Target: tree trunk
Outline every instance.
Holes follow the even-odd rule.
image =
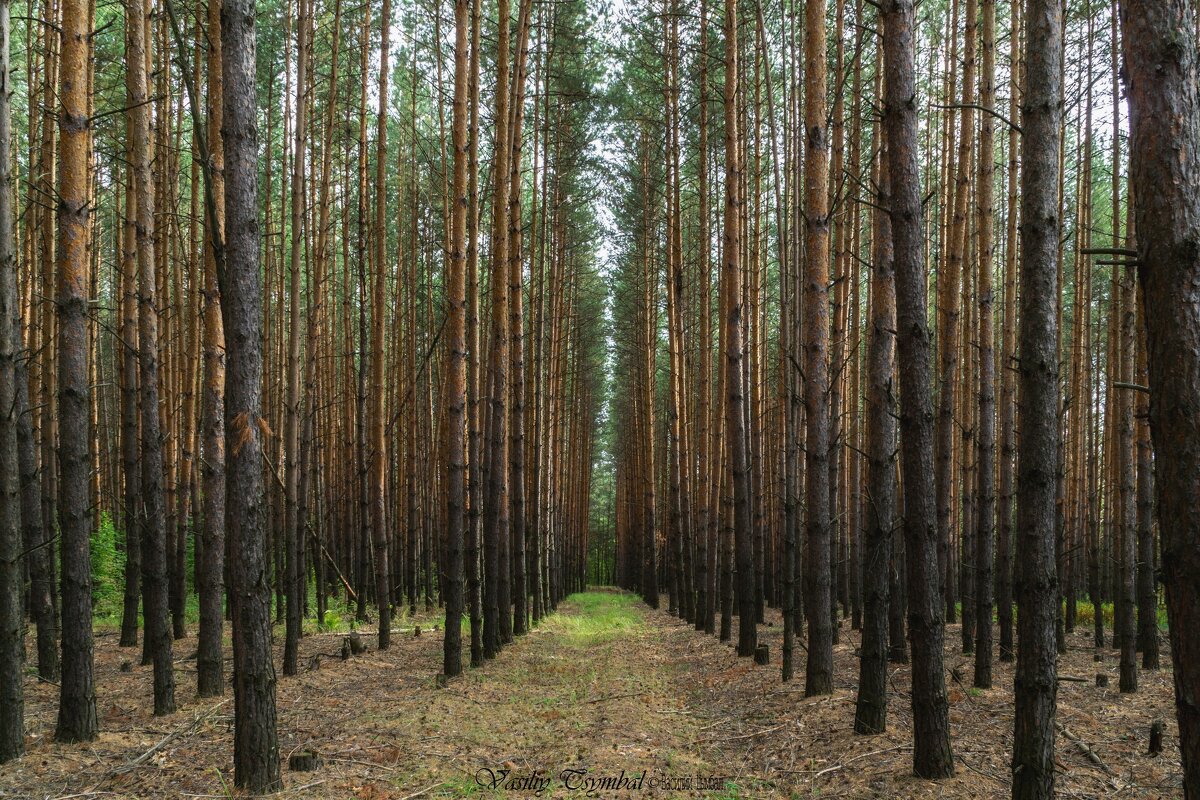
[[[19,411],[16,400],[18,340],[20,330],[16,259],[13,226],[13,200],[11,162],[11,110],[12,88],[10,76],[10,0],[0,0],[0,764],[19,757],[24,753],[24,644],[25,622],[22,612],[23,568],[20,505],[20,475],[17,447],[17,415]]]
[[[805,274],[803,315],[805,414],[806,426],[805,543],[808,592],[806,607],[809,633],[805,692],[806,696],[832,693],[833,674],[832,585],[832,534],[830,518],[830,432],[828,347],[829,331],[829,229],[828,196],[829,164],[826,104],[826,49],[825,6],[821,2],[806,3],[805,48],[805,128],[807,135],[805,154]]]
[[[995,363],[993,343],[993,262],[994,118],[990,112],[995,104],[995,0],[982,0],[981,69],[980,104],[985,111],[980,116],[980,148],[976,197],[977,233],[978,370],[978,424],[976,430],[977,465],[977,519],[975,535],[976,551],[974,555],[976,613],[974,687],[991,688],[992,650],[992,593],[995,495],[994,470],[995,436]]]
[[[1017,520],[1019,562],[1017,635],[1018,645],[1015,685],[1015,733],[1012,767],[1014,798],[1049,800],[1053,796],[1056,695],[1056,627],[1058,596],[1055,556],[1056,524],[1056,482],[1059,448],[1057,322],[1057,257],[1059,241],[1058,144],[1062,113],[1062,22],[1060,5],[1052,0],[1028,0],[1026,18],[1028,26],[1021,126],[1022,135],[1019,374],[1018,379],[1020,417],[1018,433]]]
[[[896,296],[890,219],[886,210],[891,202],[886,148],[881,155],[878,203],[874,216],[870,327],[868,331],[866,418],[867,489],[866,515],[863,533],[862,586],[864,599],[859,688],[854,727],[856,734],[881,734],[886,728],[888,644],[889,573],[892,556],[892,533],[895,526],[896,494],[895,433],[893,377],[895,366]]]
[[[1172,521],[1162,528],[1162,565],[1170,633],[1185,799],[1200,799],[1200,639],[1193,635],[1200,623],[1200,589],[1194,577],[1200,573],[1200,510],[1195,501],[1200,492],[1200,419],[1194,411],[1200,404],[1200,313],[1193,290],[1200,280],[1197,242],[1200,238],[1200,197],[1195,188],[1200,182],[1200,102],[1197,98],[1200,62],[1193,23],[1196,10],[1185,0],[1152,3],[1130,0],[1121,4],[1127,83],[1131,111],[1132,175],[1138,243],[1139,274],[1146,313],[1146,344],[1150,394],[1149,420],[1157,469],[1155,482],[1159,519]]]
[[[226,515],[224,398],[225,386],[225,347],[217,266],[225,259],[217,245],[224,242],[224,149],[222,135],[223,104],[221,16],[222,0],[209,0],[207,25],[208,47],[207,77],[208,81],[206,141],[210,163],[205,178],[210,181],[210,195],[215,219],[205,218],[203,341],[204,375],[202,402],[203,457],[200,463],[203,499],[199,577],[200,612],[197,657],[197,686],[200,697],[220,696],[224,692],[223,611],[226,539],[225,534]]]
[[[90,228],[88,185],[90,137],[86,75],[90,18],[85,0],[64,0],[61,9],[61,42],[58,91],[59,170],[57,192],[57,295],[56,299],[58,390],[57,404],[59,489],[57,496],[62,562],[62,670],[56,740],[64,743],[94,740],[98,730],[93,664],[92,609],[90,475],[89,385],[87,346],[88,248]],[[43,429],[44,441],[50,441],[48,429]]]
[[[228,439],[226,528],[229,536],[233,605],[234,685],[234,764],[236,785],[255,794],[282,789],[276,727],[275,674],[271,650],[270,586],[266,583],[265,530],[262,454],[266,423],[261,415],[263,375],[262,336],[262,285],[259,269],[258,177],[255,7],[255,0],[225,0],[221,15],[222,41],[223,125],[226,177],[226,260],[221,296],[227,358],[226,430]]]
[[[725,126],[725,205],[722,278],[724,306],[726,377],[726,455],[732,475],[732,495],[733,540],[736,552],[736,564],[739,632],[737,653],[741,657],[753,657],[757,643],[753,540],[751,525],[750,465],[748,459],[742,337],[743,313],[741,263],[742,252],[741,231],[742,206],[741,189],[742,174],[738,109],[738,33],[736,0],[725,0],[724,38],[725,42],[724,112]]]
[[[387,194],[386,187],[389,38],[391,23],[391,0],[384,0],[381,30],[381,46],[376,148],[374,250],[372,286],[370,351],[371,355],[371,389],[368,400],[371,518],[376,602],[379,610],[378,647],[382,652],[390,647],[391,602],[391,573],[389,567],[389,539],[385,506],[388,454],[385,446],[384,341],[386,322],[386,278],[388,271],[386,236],[387,228]]]
[[[951,776],[954,770],[949,738],[948,704],[943,671],[943,622],[937,553],[938,536],[933,479],[933,406],[930,394],[932,349],[926,316],[926,279],[924,263],[920,175],[918,164],[915,75],[915,9],[911,0],[885,0],[883,13],[885,89],[884,116],[892,196],[891,211],[897,302],[897,354],[900,365],[900,420],[909,633],[912,644],[912,697],[914,728],[914,772],[918,777],[935,778]]]
[[[447,282],[449,325],[446,439],[447,475],[447,534],[446,545],[447,563],[443,570],[447,580],[445,591],[446,614],[444,643],[443,674],[450,678],[461,673],[461,621],[463,610],[463,543],[467,497],[464,431],[466,423],[466,225],[469,208],[467,193],[468,163],[468,41],[471,0],[455,0],[455,27],[453,123],[453,187],[449,268]]]
[[[168,550],[164,516],[162,439],[159,399],[159,310],[156,291],[155,226],[156,221],[150,147],[151,109],[147,101],[147,70],[150,35],[145,3],[131,2],[127,8],[127,96],[130,118],[130,150],[133,156],[132,169],[138,263],[139,347],[139,390],[141,406],[140,481],[143,596],[147,649],[154,663],[154,714],[169,714],[175,711],[172,643],[169,625]]]

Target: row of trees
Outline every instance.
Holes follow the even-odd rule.
[[[173,642],[188,636],[190,601],[198,598],[197,694],[217,697],[231,677],[236,701],[234,759],[237,785],[264,792],[280,787],[272,623],[283,622],[283,675],[295,674],[305,616],[323,623],[332,602],[364,621],[377,614],[379,649],[388,649],[394,612],[446,606],[444,675],[491,657],[585,582],[594,423],[604,399],[604,291],[595,257],[594,170],[587,151],[595,110],[573,101],[590,96],[600,72],[585,39],[592,19],[582,3],[499,5],[495,28],[483,3],[458,0],[448,20],[442,3],[384,3],[140,0],[121,6],[35,1],[10,44],[7,3],[0,5],[0,52],[21,54],[0,108],[0,393],[0,491],[3,495],[0,761],[24,752],[22,689],[27,618],[36,626],[38,677],[61,685],[57,741],[87,741],[98,734],[92,631],[94,613],[119,615],[122,647],[142,643],[143,663],[153,665],[154,713],[171,715],[178,704]],[[107,608],[108,575],[95,584],[89,550],[114,523],[125,564],[119,611]],[[233,630],[233,675],[224,674],[225,620]]]
[[[665,590],[671,611],[727,641],[738,618],[737,653],[752,656],[766,606],[782,610],[782,678],[794,676],[796,637],[806,632],[805,693],[832,692],[833,649],[843,617],[863,633],[855,731],[873,734],[886,726],[886,663],[912,659],[915,774],[937,778],[953,772],[943,660],[945,624],[961,621],[961,651],[974,656],[974,686],[991,688],[993,658],[1017,660],[1014,795],[1048,797],[1052,787],[1056,661],[1089,601],[1097,659],[1105,657],[1105,604],[1115,604],[1111,645],[1120,651],[1120,690],[1136,692],[1139,669],[1159,668],[1159,583],[1166,585],[1189,792],[1197,792],[1190,696],[1198,679],[1179,652],[1193,583],[1175,568],[1195,546],[1157,522],[1166,498],[1195,497],[1194,477],[1172,472],[1155,442],[1193,436],[1155,380],[1148,279],[1154,267],[1142,247],[1138,93],[1130,74],[1127,127],[1121,72],[1134,59],[1178,59],[1180,116],[1197,89],[1192,53],[1145,53],[1129,23],[1141,11],[1098,2],[999,4],[992,0],[953,0],[916,10],[907,2],[749,6],[726,2],[720,40],[707,2],[693,15],[668,0],[629,21],[622,75],[629,94],[618,101],[628,181],[617,208],[624,234],[614,315],[627,336],[618,344],[617,414],[625,423],[616,437],[616,579],[657,607]],[[1158,333],[1176,344],[1170,370],[1197,355],[1182,317]],[[1167,27],[1194,42],[1195,8],[1182,2]]]

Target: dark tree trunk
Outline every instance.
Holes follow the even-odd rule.
[[[122,238],[121,293],[121,451],[124,486],[122,523],[125,535],[124,599],[120,647],[135,647],[138,642],[138,620],[141,586],[141,524],[140,475],[138,462],[139,440],[138,371],[138,262],[136,234],[136,205],[132,171],[133,153],[126,147],[131,167],[127,170],[129,178],[126,188],[124,229]]]
[[[890,188],[885,149],[879,180],[879,208],[875,212],[869,338],[867,347],[866,436],[867,482],[866,516],[863,534],[862,564],[863,618],[859,689],[854,728],[856,733],[871,735],[886,730],[889,604],[889,589],[896,496],[894,396],[892,381],[895,365],[896,299],[891,227],[888,212]]]
[[[900,424],[908,598],[908,624],[912,650],[912,697],[914,728],[914,772],[918,777],[939,778],[954,774],[949,735],[948,705],[943,668],[943,611],[939,589],[937,527],[933,479],[932,346],[926,316],[926,291],[916,113],[914,4],[909,0],[887,0],[883,3],[885,91],[884,118],[892,196],[891,211],[897,302],[897,354],[900,365]]]
[[[207,230],[204,242],[204,275],[203,344],[204,376],[202,398],[203,457],[200,468],[203,500],[198,580],[200,611],[197,651],[197,686],[200,697],[220,696],[224,691],[223,646],[226,497],[224,403],[225,377],[225,351],[218,282],[218,243],[224,240],[224,165],[221,126],[223,110],[221,15],[222,0],[209,0],[207,21],[208,63],[207,146],[210,165],[205,177],[209,182],[214,219],[206,217]]]
[[[1055,558],[1057,481],[1059,444],[1057,324],[1057,258],[1059,242],[1058,145],[1062,114],[1062,17],[1057,0],[1028,0],[1025,15],[1027,26],[1026,66],[1021,123],[1022,137],[1018,391],[1019,401],[1017,500],[1018,564],[1017,666],[1015,680],[1015,729],[1012,764],[1013,798],[1048,800],[1053,797],[1055,728],[1058,588]]]
[[[235,690],[234,763],[236,785],[256,794],[282,789],[276,727],[275,676],[271,647],[270,588],[266,582],[265,521],[262,451],[265,422],[262,416],[262,288],[259,270],[257,107],[255,78],[256,52],[255,0],[226,0],[221,13],[224,102],[222,132],[225,145],[226,191],[226,260],[222,292],[227,364],[226,428],[228,445],[226,529],[230,540]]]
[[[24,753],[24,644],[25,622],[22,612],[23,569],[20,506],[20,474],[17,449],[17,425],[19,410],[16,400],[19,323],[17,271],[13,234],[13,200],[10,144],[11,140],[10,19],[10,0],[0,0],[0,764],[19,757]]]
[[[1200,798],[1200,637],[1194,635],[1200,624],[1200,520],[1200,414],[1200,311],[1195,290],[1200,281],[1200,142],[1200,62],[1194,28],[1196,8],[1186,0],[1128,0],[1121,5],[1128,92],[1131,110],[1132,171],[1141,282],[1146,309],[1146,339],[1150,396],[1149,421],[1156,463],[1155,479],[1159,519],[1172,521],[1162,528],[1162,572],[1166,593],[1183,771],[1184,796],[1189,800]]]
[[[163,461],[158,384],[159,374],[158,310],[156,284],[154,185],[150,152],[151,108],[148,102],[146,69],[127,69],[127,94],[134,200],[136,207],[135,226],[138,264],[139,388],[141,420],[139,493],[141,504],[141,530],[143,607],[146,624],[146,650],[154,664],[154,714],[163,715],[175,712],[172,642],[169,624],[168,557],[167,537],[173,534],[166,529],[163,490]],[[145,44],[149,39],[146,3],[133,0],[126,9],[126,62],[139,66],[146,63]]]
[[[726,369],[727,395],[726,418],[727,455],[732,475],[732,513],[736,563],[739,635],[737,652],[740,657],[753,657],[757,644],[753,535],[751,528],[750,466],[748,456],[745,405],[745,382],[743,369],[741,259],[741,221],[742,217],[740,143],[737,107],[738,85],[738,36],[736,0],[725,0],[725,55],[724,115],[725,125],[726,181],[722,282],[726,293]]]
[[[1138,638],[1137,647],[1142,653],[1142,668],[1155,670],[1159,669],[1159,656],[1153,503],[1153,458],[1148,423],[1149,399],[1147,394],[1140,392],[1135,396],[1136,415],[1138,557],[1137,578],[1138,610]],[[1147,382],[1145,327],[1145,314],[1141,313],[1138,328],[1137,383],[1144,386]]]

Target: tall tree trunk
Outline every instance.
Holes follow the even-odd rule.
[[[56,455],[59,470],[58,513],[62,561],[62,670],[56,740],[63,743],[93,740],[98,730],[93,664],[92,608],[90,478],[89,381],[87,358],[88,243],[90,235],[89,172],[90,124],[86,65],[91,24],[85,0],[64,0],[61,7],[60,58],[58,77],[58,150],[56,296],[58,390],[57,403],[58,446]],[[49,429],[43,428],[43,441],[49,441]]]
[[[209,166],[205,173],[209,184],[213,215],[205,217],[203,341],[204,377],[202,400],[203,457],[201,461],[202,497],[201,550],[198,586],[200,603],[197,661],[198,694],[202,697],[218,696],[224,693],[223,610],[226,539],[225,534],[226,493],[225,484],[225,347],[217,266],[224,258],[217,245],[224,242],[224,149],[222,135],[223,102],[221,16],[222,0],[209,0],[207,26],[208,48],[207,78],[208,82],[206,140]]]
[[[1200,404],[1200,312],[1193,289],[1200,280],[1197,242],[1200,238],[1200,173],[1200,98],[1200,54],[1194,29],[1195,7],[1186,0],[1148,3],[1141,0],[1126,0],[1121,6],[1127,85],[1131,111],[1132,179],[1137,230],[1139,273],[1146,313],[1146,343],[1150,396],[1149,421],[1157,467],[1155,479],[1159,519],[1172,521],[1162,528],[1162,571],[1166,593],[1185,799],[1200,799],[1200,639],[1193,634],[1200,625],[1200,534],[1200,419],[1194,411]]]
[[[20,330],[16,256],[13,226],[12,156],[10,45],[10,0],[0,0],[0,764],[19,757],[24,753],[24,644],[25,622],[22,612],[23,568],[20,505],[20,476],[17,447],[18,405],[16,401],[18,344]]]
[[[805,46],[805,128],[807,136],[805,152],[805,269],[803,318],[806,439],[805,538],[808,593],[806,605],[809,632],[805,694],[809,696],[831,693],[833,676],[832,584],[832,534],[830,518],[830,431],[828,346],[829,332],[829,227],[828,198],[829,164],[826,101],[826,49],[825,4],[821,2],[806,3]]]
[[[1159,665],[1157,578],[1156,580],[1153,493],[1153,456],[1148,423],[1149,397],[1145,392],[1138,392],[1135,397],[1136,413],[1138,551],[1137,579],[1138,601],[1138,649],[1143,653],[1142,668],[1157,670]],[[1148,369],[1145,331],[1146,319],[1144,302],[1139,302],[1139,312],[1136,383],[1145,386],[1148,382]]]
[[[742,251],[742,189],[741,140],[737,102],[739,70],[737,0],[725,0],[724,38],[725,42],[724,114],[725,126],[725,202],[722,281],[724,304],[726,383],[726,455],[732,475],[732,496],[733,539],[736,555],[738,614],[738,655],[745,658],[754,655],[757,643],[754,561],[751,519],[750,471],[744,402],[746,389],[743,367],[743,300],[741,267]]]
[[[481,403],[479,313],[479,200],[478,177],[480,65],[481,53],[481,0],[471,0],[471,43],[468,85],[468,165],[467,274],[467,368],[469,513],[467,520],[465,551],[471,636],[471,666],[480,666],[484,660],[480,546],[482,527],[483,472],[482,468],[483,408]]]
[[[300,568],[304,538],[299,530],[300,441],[301,391],[301,303],[305,232],[306,176],[308,56],[308,9],[305,0],[299,0],[294,25],[296,32],[296,68],[290,209],[290,245],[288,266],[290,279],[288,336],[287,389],[283,442],[284,450],[285,513],[284,527],[286,575],[286,618],[283,675],[296,675],[302,616],[302,589],[303,573]],[[386,55],[383,63],[386,70]]]
[[[389,51],[389,36],[391,24],[391,0],[384,0],[381,45],[376,143],[375,206],[375,223],[372,231],[374,250],[371,311],[371,390],[368,398],[370,434],[370,474],[371,518],[376,602],[379,610],[378,643],[380,651],[390,647],[391,591],[389,560],[390,539],[388,532],[385,504],[388,455],[385,444],[384,341],[386,322],[386,278],[388,271],[386,233],[388,229],[386,180],[387,160],[387,126]]]
[[[982,0],[980,105],[984,110],[980,117],[980,144],[976,196],[977,235],[978,369],[978,421],[976,432],[978,490],[977,495],[976,551],[974,555],[976,613],[974,687],[991,688],[992,648],[992,596],[995,495],[994,468],[995,440],[995,369],[993,323],[993,202],[995,161],[993,108],[996,100],[995,79],[995,0]]]
[[[222,130],[225,147],[225,210],[226,256],[221,295],[227,354],[226,409],[227,442],[226,527],[229,536],[233,607],[234,693],[234,765],[236,786],[257,794],[282,789],[276,724],[275,675],[271,649],[270,590],[267,580],[262,452],[266,423],[262,415],[262,284],[259,269],[258,175],[255,0],[225,0],[221,13],[224,104]]]
[[[508,257],[507,215],[510,182],[504,178],[509,174],[509,137],[510,0],[499,0],[495,92],[495,142],[493,166],[494,197],[492,206],[491,337],[487,375],[488,401],[486,432],[487,483],[484,504],[485,589],[484,594],[484,656],[489,659],[497,654],[511,626],[508,603],[508,565],[506,555],[509,536],[507,418],[507,398],[509,350],[508,311],[509,288],[507,279]]]
[[[937,778],[950,776],[954,772],[949,736],[948,704],[943,667],[943,619],[937,553],[938,534],[933,481],[933,406],[930,392],[932,373],[932,348],[926,315],[926,286],[916,112],[914,4],[909,0],[885,0],[883,7],[885,91],[884,119],[892,197],[891,214],[897,301],[897,354],[900,364],[900,421],[909,632],[912,648],[912,699],[914,726],[914,772],[918,777]]]
[[[447,281],[449,326],[447,411],[446,428],[447,563],[443,571],[447,581],[445,592],[446,613],[444,643],[443,674],[450,678],[461,673],[461,621],[463,610],[463,543],[467,497],[464,431],[466,424],[466,226],[469,209],[467,180],[470,155],[468,149],[468,46],[471,0],[455,0],[455,29],[453,119],[453,176],[449,271]]]
[[[169,625],[168,557],[167,537],[173,534],[165,529],[163,487],[163,461],[159,393],[159,315],[155,270],[156,222],[152,173],[150,105],[147,101],[148,44],[151,40],[145,4],[134,1],[127,6],[127,100],[129,105],[135,220],[138,262],[139,348],[139,390],[141,406],[140,474],[139,481],[144,613],[146,621],[146,644],[154,665],[154,714],[172,714],[175,710],[172,643]]]
[[[125,217],[122,235],[120,287],[121,291],[121,435],[122,469],[124,478],[123,511],[123,525],[125,533],[125,587],[120,645],[125,647],[137,646],[141,584],[141,510],[139,465],[138,344],[138,252],[136,236],[136,194],[134,187],[132,138],[133,114],[128,114],[126,122],[127,178],[124,209]]]
[[[522,181],[521,166],[528,46],[531,24],[532,0],[524,0],[520,5],[511,101],[509,181],[507,235],[509,241],[508,255],[509,323],[511,337],[510,358],[511,379],[509,400],[511,415],[509,450],[510,538],[513,610],[510,622],[512,633],[523,634],[527,631],[526,520],[525,470],[525,338],[522,299],[523,286],[522,233]]]
[[[1014,799],[1052,798],[1053,794],[1056,697],[1056,627],[1058,596],[1055,556],[1058,450],[1057,257],[1059,241],[1058,146],[1062,112],[1062,22],[1060,4],[1052,0],[1027,0],[1025,19],[1028,24],[1022,116],[1022,146],[1020,264],[1019,406],[1017,498],[1016,529],[1019,533],[1018,646],[1015,685],[1015,734],[1012,767]]]
[[[1013,508],[1016,462],[1016,399],[1014,371],[1010,362],[1016,355],[1018,222],[1020,211],[1018,200],[1018,166],[1019,162],[1018,133],[1015,126],[1010,128],[1008,144],[1009,158],[1007,176],[1008,187],[1003,317],[1001,342],[1000,457],[999,473],[996,599],[999,632],[998,653],[1000,662],[1010,662],[1014,659],[1013,636],[1013,583],[1012,560]],[[1010,0],[1010,65],[1010,90],[1009,119],[1016,118],[1022,67],[1020,55],[1021,28],[1020,24],[1021,0]]]
[[[874,218],[872,273],[870,289],[871,316],[867,355],[866,438],[868,494],[863,539],[863,571],[862,584],[864,599],[859,689],[854,728],[860,734],[882,733],[886,728],[887,693],[889,580],[896,501],[895,435],[893,378],[895,366],[896,296],[890,220],[886,210],[891,202],[886,148],[880,158],[878,206]]]

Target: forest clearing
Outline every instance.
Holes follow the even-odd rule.
[[[313,750],[324,762],[316,772],[288,772],[280,797],[394,799],[409,797],[586,797],[585,776],[647,775],[641,790],[601,791],[599,797],[709,797],[718,800],[778,797],[925,797],[982,798],[1005,795],[1011,732],[1011,690],[975,690],[959,677],[948,694],[958,770],[954,779],[933,786],[910,776],[911,720],[901,703],[887,734],[855,737],[849,726],[857,679],[854,636],[835,648],[834,693],[805,700],[796,688],[780,688],[773,669],[738,659],[730,647],[697,633],[675,617],[646,608],[631,595],[595,591],[566,598],[557,611],[501,656],[446,690],[433,681],[442,651],[436,615],[402,620],[391,650],[340,661],[337,634],[305,636],[300,658],[310,668],[278,684],[280,753]],[[144,667],[122,675],[118,665],[127,655],[108,635],[97,638],[98,703],[104,732],[93,744],[66,757],[51,741],[54,708],[52,687],[35,688],[27,712],[35,741],[24,764],[0,766],[0,797],[224,797],[230,782],[226,746],[233,718],[228,701],[191,700],[168,722],[153,718]],[[1101,759],[1097,764],[1071,738],[1059,737],[1056,757],[1064,796],[1170,797],[1178,751],[1148,757],[1146,738],[1154,718],[1174,726],[1169,672],[1155,675],[1135,699],[1116,691],[1116,662],[1094,665],[1087,636],[1074,636],[1059,669],[1089,676],[1087,683],[1066,682],[1060,690],[1059,721]],[[777,614],[760,637],[775,649],[782,633]],[[492,789],[493,776],[507,769],[508,788]],[[896,667],[889,678],[898,685],[907,684],[906,668]],[[1095,688],[1092,674],[1110,675],[1111,688]],[[998,671],[997,687],[1011,685],[1007,669]],[[702,791],[696,779],[714,779],[716,788]],[[179,734],[144,759],[143,755],[174,732]],[[559,777],[564,770],[587,770],[586,775]],[[313,655],[321,655],[319,669],[311,670]],[[527,775],[550,781],[530,784]],[[957,660],[948,645],[947,664]]]
[[[1164,798],[1200,800],[1200,0],[0,0],[0,799],[290,796],[406,800],[435,796]]]

